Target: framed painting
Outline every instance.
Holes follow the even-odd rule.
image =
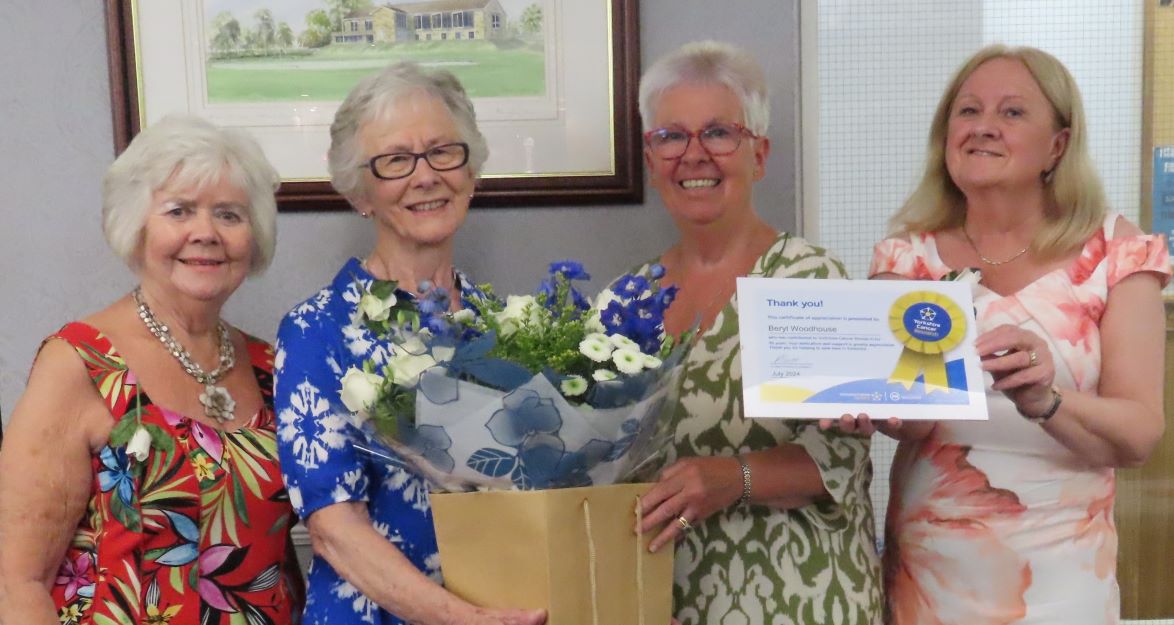
[[[115,148],[120,152],[138,131],[172,112],[193,113],[220,125],[245,129],[258,139],[283,178],[278,198],[281,211],[346,209],[348,204],[330,186],[326,166],[330,122],[342,98],[361,77],[399,59],[447,69],[459,78],[473,100],[480,128],[490,144],[490,156],[479,181],[474,206],[557,206],[567,204],[641,203],[643,191],[636,92],[639,73],[637,0],[406,0],[396,3],[359,0],[106,0]]]

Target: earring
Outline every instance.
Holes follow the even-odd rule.
[[[365,219],[369,217],[369,215],[368,213],[364,211],[360,211],[359,213],[361,216],[361,217]]]
[[[1042,171],[1040,175],[1041,182],[1046,185],[1051,183],[1054,176],[1055,168],[1053,168],[1046,170]]]

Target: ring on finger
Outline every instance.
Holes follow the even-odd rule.
[[[677,517],[678,526],[679,525],[682,531],[687,532],[692,531],[693,527],[689,521],[683,514]]]
[[[1034,349],[1028,351],[1029,362],[1029,366],[1035,367],[1039,362],[1037,353]]]

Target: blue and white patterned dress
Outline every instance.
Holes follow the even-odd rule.
[[[374,279],[354,257],[345,264],[330,284],[296,307],[282,320],[277,339],[275,405],[278,415],[278,445],[282,469],[292,505],[303,519],[332,503],[365,501],[374,527],[424,573],[440,582],[439,559],[426,484],[421,478],[354,449],[348,433],[348,411],[340,399],[340,378],[352,366],[360,367],[368,357],[382,363],[390,353],[389,343],[377,339],[362,325],[353,323],[363,288]],[[304,625],[338,625],[351,624],[398,625],[406,622],[379,607],[338,574],[323,558],[315,555],[309,573]],[[459,273],[458,281],[464,297],[474,292],[474,287]],[[405,292],[397,291],[397,297],[412,297]]]

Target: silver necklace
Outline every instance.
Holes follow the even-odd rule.
[[[145,301],[140,285],[132,291],[132,296],[138,307],[138,315],[148,329],[180,364],[185,371],[205,387],[205,391],[199,395],[199,400],[204,408],[205,415],[223,424],[234,419],[235,402],[225,387],[215,385],[235,366],[235,351],[227,326],[222,322],[218,322],[217,328],[219,340],[219,363],[216,369],[206,373],[199,364],[194,361],[190,353],[171,335],[167,326],[159,322]]]
[[[997,266],[1009,263],[1024,255],[1030,249],[1030,245],[1023,248],[1007,259],[999,261],[990,259],[984,256],[979,250],[976,244],[969,234],[967,229],[964,224],[962,228],[965,237],[969,244],[982,262],[991,266]]]

